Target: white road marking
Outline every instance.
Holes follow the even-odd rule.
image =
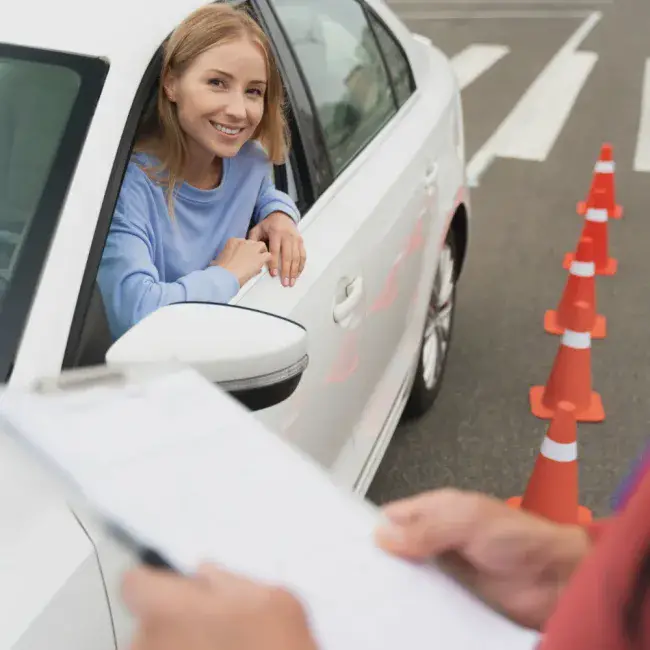
[[[483,6],[493,6],[493,7],[510,5],[523,6],[529,5],[534,6],[540,6],[549,5],[566,7],[569,6],[581,6],[586,5],[590,7],[598,5],[609,5],[613,3],[613,0],[389,0],[388,4],[397,8],[405,6],[427,7],[432,6],[456,6],[460,5]]]
[[[437,11],[433,10],[411,11],[398,11],[402,20],[413,21],[425,20],[434,21],[473,20],[495,20],[518,19],[560,19],[585,18],[592,14],[587,9],[580,11],[558,10],[554,11],[550,10],[505,10],[501,11],[495,10]]]
[[[476,187],[486,170],[497,157],[501,157],[542,162],[546,159],[562,129],[581,90],[598,59],[596,53],[576,52],[578,48],[602,17],[601,12],[593,12],[554,56],[498,128],[470,161],[467,170],[470,186]]]
[[[650,172],[650,58],[646,62],[642,97],[641,104],[641,117],[634,164],[634,170],[641,172]]]
[[[499,45],[473,44],[462,51],[453,58],[451,62],[459,83],[460,88],[464,89],[493,66],[506,55],[510,52],[510,48]]]

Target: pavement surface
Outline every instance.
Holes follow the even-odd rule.
[[[469,46],[486,45],[507,48],[507,53],[463,89],[468,161],[482,172],[472,193],[473,221],[468,262],[459,286],[455,331],[444,384],[435,407],[423,420],[400,426],[367,496],[378,503],[446,485],[485,491],[503,498],[523,492],[548,424],[535,418],[528,409],[528,387],[545,383],[560,341],[542,331],[544,311],[557,305],[567,278],[561,264],[564,253],[574,249],[584,222],[575,213],[576,202],[585,198],[602,142],[613,143],[617,167],[617,198],[626,211],[623,220],[609,223],[610,255],[620,261],[617,275],[597,281],[598,309],[608,318],[608,338],[593,342],[593,383],[605,402],[606,422],[578,425],[581,499],[597,516],[608,513],[611,495],[650,434],[650,172],[640,125],[650,99],[643,101],[644,71],[650,52],[650,2],[646,0],[580,0],[413,2],[392,0],[392,5],[412,29],[426,35],[457,63]],[[566,103],[565,118],[551,143],[533,143],[538,134],[552,133]],[[543,79],[545,67],[562,55],[553,79]],[[506,121],[506,144],[494,142],[494,133]],[[490,164],[477,163],[484,152],[497,153]],[[532,94],[525,109],[514,110],[527,93]],[[582,26],[589,30],[581,41],[576,35]]]

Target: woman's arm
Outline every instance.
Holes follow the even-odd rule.
[[[132,179],[126,179],[119,197],[105,246],[97,278],[104,302],[113,336],[119,337],[140,320],[158,308],[174,303],[190,301],[226,303],[238,292],[240,287],[237,277],[229,271],[219,266],[211,266],[206,269],[193,272],[174,282],[162,282],[153,260],[154,237],[148,212],[149,208],[146,198],[147,186]]]
[[[276,188],[271,178],[271,167],[269,163],[268,170],[263,179],[256,202],[253,214],[253,220],[255,224],[258,224],[270,215],[276,212],[281,212],[288,215],[297,224],[300,219],[300,214],[298,209],[291,197]]]

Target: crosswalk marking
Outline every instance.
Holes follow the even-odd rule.
[[[650,172],[650,59],[648,59],[645,66],[645,70],[641,106],[641,117],[634,164],[634,170],[641,172]]]
[[[554,9],[521,9],[505,10],[491,9],[483,10],[479,9],[471,10],[437,10],[433,8],[427,8],[420,10],[400,11],[400,17],[407,21],[443,21],[466,20],[494,20],[563,19],[582,19],[589,16],[590,12],[585,8],[584,10]]]
[[[598,5],[609,5],[613,4],[614,0],[388,0],[388,4],[400,12],[404,10],[404,7],[456,6],[463,5],[496,7],[494,6],[512,5],[521,6],[532,5],[536,6],[541,5],[567,6],[584,5],[591,7]]]
[[[461,89],[465,88],[492,67],[506,55],[510,52],[510,48],[499,45],[473,44],[462,51],[452,59],[452,66],[457,77]]]
[[[481,177],[496,157],[541,161],[546,159],[562,129],[583,86],[590,74],[598,58],[596,54],[575,51],[603,16],[600,12],[593,12],[555,55],[496,131],[479,150],[468,164],[467,173],[470,186],[477,187]]]
[[[536,80],[523,97],[499,135],[494,146],[494,156],[541,162],[546,160],[566,122],[576,101],[598,58],[594,53],[581,52],[557,58]]]

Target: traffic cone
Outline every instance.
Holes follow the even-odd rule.
[[[580,422],[601,422],[606,418],[601,396],[592,389],[591,357],[590,312],[589,305],[583,301],[574,303],[568,324],[563,333],[561,343],[548,380],[545,386],[533,386],[529,393],[531,412],[540,419],[552,419],[560,401],[568,401],[576,406],[576,420]]]
[[[547,333],[560,336],[564,331],[569,320],[574,304],[579,301],[585,301],[589,307],[591,325],[590,330],[592,340],[606,338],[606,320],[604,316],[596,314],[596,302],[595,264],[593,260],[593,239],[585,237],[580,240],[575,256],[575,260],[571,262],[568,279],[561,300],[556,310],[549,310],[545,313],[544,328]]]
[[[545,437],[523,497],[513,497],[506,502],[513,508],[520,508],[560,524],[586,524],[592,522],[592,512],[579,504],[577,445],[577,429],[574,405],[569,402],[562,401],[557,404],[557,409]]]
[[[593,206],[593,200],[594,194],[601,189],[605,197],[603,206],[607,211],[609,219],[621,219],[623,216],[623,210],[622,206],[616,204],[615,177],[615,164],[613,156],[613,146],[607,143],[602,146],[599,159],[595,164],[591,186],[586,201],[582,201],[577,204],[577,213],[582,216],[586,215],[589,208]]]
[[[584,226],[582,231],[581,238],[591,238],[593,243],[593,254],[596,275],[612,276],[617,272],[618,264],[617,260],[609,257],[608,222],[607,209],[603,206],[606,198],[602,189],[596,191],[594,195],[594,205],[587,210]],[[566,253],[562,267],[569,269],[576,256],[572,253]]]

